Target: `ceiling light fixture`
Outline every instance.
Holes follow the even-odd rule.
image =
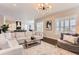
[[[42,3],[38,4],[38,5],[37,9],[42,10],[47,10],[53,7],[47,3]]]

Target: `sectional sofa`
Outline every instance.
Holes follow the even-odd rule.
[[[79,34],[73,34],[65,33],[61,33],[61,38],[58,40],[57,45],[59,47],[67,50],[75,53],[79,54]]]
[[[0,55],[22,55],[23,54],[23,46],[19,45],[18,42],[16,40],[14,40],[13,39],[9,37],[8,33],[2,33],[2,34],[0,34]],[[8,36],[8,38],[5,37],[5,34]],[[9,39],[8,39],[9,38]]]
[[[42,38],[43,40],[43,34],[39,32],[7,32],[5,33],[1,33],[0,36],[0,55],[23,55],[24,53],[24,49],[23,44],[25,44],[31,42],[35,42],[38,41],[39,43]],[[31,40],[31,38],[32,36],[36,38],[35,41]],[[26,42],[25,43],[25,41],[26,41]]]

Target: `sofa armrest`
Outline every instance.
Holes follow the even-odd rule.
[[[19,46],[15,47],[8,48],[3,50],[0,50],[0,55],[22,55],[23,53],[23,48],[20,44]]]

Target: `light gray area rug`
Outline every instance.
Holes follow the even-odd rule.
[[[69,51],[63,49],[55,46],[42,41],[41,44],[40,44],[36,46],[30,47],[32,48],[24,49],[24,54],[27,55],[76,55],[76,54]]]

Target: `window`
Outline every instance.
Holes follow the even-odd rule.
[[[43,22],[38,22],[37,25],[37,32],[43,32]]]
[[[64,20],[61,20],[60,25],[60,31],[63,32],[64,31],[63,27],[64,29]]]
[[[67,32],[70,30],[70,21],[67,19],[65,19],[64,22],[65,23],[64,26],[64,31]]]
[[[27,30],[28,30],[28,25],[25,25],[24,29]]]
[[[66,17],[59,19],[61,18],[56,19],[56,31],[59,32],[76,32],[76,17],[72,16],[70,18]]]
[[[58,18],[56,21],[56,31],[58,31],[59,33],[60,29],[60,20]]]
[[[76,17],[71,17],[70,20],[70,28],[71,32],[77,31],[76,30]]]

